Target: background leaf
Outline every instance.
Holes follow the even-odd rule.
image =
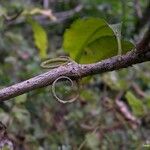
[[[33,32],[34,40],[36,46],[39,50],[40,59],[41,58],[46,58],[47,54],[48,42],[48,38],[46,32],[42,26],[36,21],[30,18],[29,20],[28,18],[28,21],[32,27]]]
[[[15,99],[15,103],[18,104],[24,103],[27,99],[27,94],[25,94],[27,93],[23,94],[19,96],[18,95]]]
[[[16,149],[41,150],[50,150],[60,149],[65,150],[78,149],[83,142],[83,150],[92,149],[104,149],[117,150],[121,148],[130,150],[143,148],[143,144],[150,140],[150,90],[150,63],[148,62],[123,69],[88,77],[80,82],[80,97],[76,102],[68,105],[63,105],[57,102],[50,91],[50,87],[37,89],[19,97],[17,97],[9,101],[1,102],[0,106],[0,120],[7,128],[7,132],[10,139],[14,139]],[[109,30],[106,21],[101,28],[100,21],[95,21],[99,18],[103,18],[111,24],[118,22],[122,22],[122,36],[126,39],[131,39],[135,42],[140,41],[144,33],[147,29],[148,23],[138,32],[135,32],[137,21],[135,14],[135,1],[127,0],[128,1],[104,0],[66,0],[62,1],[54,0],[49,1],[49,5],[45,6],[46,1],[24,0],[1,0],[0,5],[0,88],[28,79],[37,75],[44,71],[39,65],[40,61],[39,48],[35,49],[31,25],[25,19],[29,16],[37,21],[40,26],[45,30],[51,43],[47,43],[50,51],[47,50],[48,55],[51,59],[59,56],[63,56],[67,53],[72,54],[73,52],[80,62],[86,60],[86,63],[95,61],[95,58],[89,59],[84,53],[85,49],[89,49],[88,53],[93,57],[93,49],[98,51],[97,46],[93,46],[93,43],[99,46],[101,50],[100,43],[104,43],[104,47],[106,46],[112,51],[113,47],[109,46],[110,42],[101,42],[100,38],[106,38],[106,40],[112,37],[116,37],[110,28]],[[142,124],[135,124],[131,121],[128,121],[125,115],[118,111],[119,107],[112,101],[120,95],[124,101],[126,92],[132,89],[135,97],[142,97],[142,101],[144,109],[144,113],[141,118],[134,117]],[[65,29],[71,26],[67,31],[76,34],[65,41],[74,48],[78,55],[70,48],[63,51],[62,46]],[[65,88],[67,84],[63,82],[57,84],[59,95],[66,98]],[[147,7],[150,0],[139,0],[143,13]],[[98,59],[109,55],[109,50],[105,50],[108,54],[104,55],[102,50],[95,57]],[[15,19],[11,21],[7,21],[4,15],[9,19],[18,14],[22,8],[23,12]],[[133,83],[137,83],[143,95],[134,89]],[[81,46],[77,41],[81,42],[84,38],[86,42],[82,45],[80,53],[77,48]],[[53,21],[51,17],[54,13],[57,20]],[[73,24],[77,24],[76,30],[72,29]],[[97,17],[97,18],[82,19],[80,18]],[[76,92],[70,91],[71,96]],[[112,54],[117,55],[117,50]],[[90,31],[88,38],[85,38]],[[80,13],[75,11],[80,9]],[[131,109],[131,105],[126,105]],[[78,26],[79,21],[82,25]],[[52,9],[52,15],[49,10]],[[91,19],[94,21],[89,21]]]
[[[98,147],[99,144],[98,139],[95,134],[86,134],[87,146],[91,149],[96,150],[100,149]]]
[[[128,91],[125,96],[126,97],[128,102],[132,109],[133,113],[137,116],[142,116],[144,113],[144,107],[142,106],[144,106],[142,101],[140,99],[136,98],[132,92]]]

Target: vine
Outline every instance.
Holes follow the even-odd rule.
[[[68,100],[65,100],[61,99],[58,95],[57,97],[56,90],[56,85],[59,80],[64,80],[64,79],[69,81],[71,84],[71,88],[75,87],[74,86],[74,84],[73,80],[66,76],[61,76],[57,78],[52,84],[52,93],[54,97],[55,97],[57,101],[64,104],[69,103],[71,103],[77,100],[79,96],[79,83],[76,79],[75,81],[77,84],[77,95],[74,97]],[[69,57],[63,56],[60,57],[51,59],[45,60],[47,61],[42,62],[40,66],[45,69],[53,69],[59,67],[63,65],[65,65],[71,62],[75,62]]]

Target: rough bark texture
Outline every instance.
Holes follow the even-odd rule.
[[[51,84],[55,80],[59,77],[61,76],[65,76],[69,77],[73,79],[76,79],[88,76],[89,75],[97,74],[110,71],[117,70],[119,69],[128,67],[133,65],[136,64],[148,61],[150,60],[150,50],[146,50],[144,51],[132,51],[126,54],[127,55],[117,56],[113,57],[102,61],[97,63],[84,65],[80,65],[76,63],[68,63],[67,65],[58,67],[59,68],[54,69],[27,80],[5,88],[0,90],[0,101],[8,100],[9,99],[17,96],[35,89],[47,86]]]
[[[123,68],[125,68],[133,65],[136,64],[148,61],[150,61],[150,25],[147,31],[141,40],[137,45],[136,50],[131,51],[128,53],[124,55],[120,56],[116,56],[102,61],[97,63],[90,64],[84,65],[78,64],[74,62],[68,63],[67,65],[61,66],[55,69],[54,69],[42,74],[27,80],[13,85],[2,89],[0,91],[0,101],[4,101],[22,94],[33,90],[39,88],[47,86],[52,84],[58,77],[62,76],[66,76],[72,79],[77,79],[82,78],[87,76],[101,73],[116,70]]]

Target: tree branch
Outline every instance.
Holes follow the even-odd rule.
[[[135,9],[135,13],[138,19],[142,18],[142,13],[139,0],[134,0]]]
[[[30,91],[33,90],[50,85],[55,80],[60,76],[66,76],[71,78],[72,79],[76,79],[84,77],[91,75],[97,74],[110,71],[117,70],[123,68],[127,68],[125,67],[131,66],[135,64],[145,62],[150,60],[150,50],[145,50],[147,51],[132,51],[126,54],[127,55],[117,56],[113,57],[102,61],[97,63],[90,64],[84,65],[80,65],[76,63],[68,63],[67,65],[58,67],[59,68],[54,69],[27,80],[8,87],[4,88],[0,90],[0,101],[8,100],[9,99],[17,96]]]
[[[131,66],[135,64],[141,63],[143,62],[150,61],[150,49],[149,45],[150,39],[150,26],[148,30],[145,34],[142,40],[137,44],[136,50],[137,51],[133,50],[124,55],[120,56],[115,56],[97,63],[89,64],[85,65],[78,64],[74,62],[71,62],[66,65],[58,67],[59,68],[54,69],[42,74],[22,82],[13,85],[2,89],[0,91],[0,101],[4,101],[22,94],[33,90],[47,86],[52,84],[58,77],[62,76],[66,76],[72,79],[77,79],[82,78],[87,76],[101,73],[110,71],[117,70]]]

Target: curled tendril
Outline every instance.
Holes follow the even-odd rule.
[[[67,63],[72,62],[76,63],[72,60],[72,59],[66,56],[62,56],[60,57],[51,59],[45,60],[47,61],[42,62],[40,66],[45,69],[53,69],[63,65],[69,64]],[[67,103],[71,103],[75,101],[79,96],[79,85],[78,87],[78,94],[73,98],[68,100],[64,100],[58,97],[56,93],[56,83],[60,80],[64,79],[69,81],[71,83],[71,87],[75,86],[74,85],[74,83],[69,77],[65,76],[61,76],[57,78],[52,84],[52,91],[53,95],[57,100],[58,101],[61,103],[65,104]],[[78,85],[80,84],[76,84]]]
[[[40,66],[45,69],[53,69],[58,67],[62,65],[64,65],[70,62],[71,60],[67,57],[63,56],[65,57],[60,57],[52,59],[49,59],[43,62],[42,62]]]
[[[52,87],[52,91],[53,95],[57,100],[59,102],[64,104],[68,103],[72,103],[72,102],[76,101],[79,96],[79,91],[78,89],[78,93],[75,97],[68,100],[64,100],[60,98],[56,95],[56,87],[55,89],[56,84],[58,81],[59,80],[64,79],[68,80],[71,84],[71,87],[75,86],[74,85],[73,81],[68,77],[66,76],[61,76],[59,77],[53,82]]]
[[[122,50],[121,39],[121,33],[122,23],[116,23],[118,24],[110,25],[109,25],[112,29],[115,35],[117,40],[118,50],[118,55],[121,55],[122,54]]]

